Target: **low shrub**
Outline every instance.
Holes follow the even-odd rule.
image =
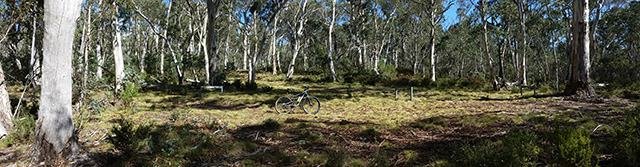
[[[265,87],[261,87],[261,91],[266,93],[267,92],[271,92],[274,88],[270,86],[263,86]]]
[[[149,133],[150,132],[150,128],[146,126],[140,126],[136,127],[129,121],[123,118],[121,118],[116,120],[116,122],[113,126],[110,131],[110,135],[107,139],[108,142],[113,145],[114,149],[118,150],[124,156],[132,155],[136,153],[141,150],[144,145],[142,143]]]
[[[640,166],[640,104],[634,108],[636,109],[626,111],[625,115],[625,120],[617,124],[614,128],[612,135],[612,144],[617,153],[616,161],[619,166]]]
[[[372,160],[368,166],[375,167],[386,167],[391,166],[391,163],[389,161],[389,157],[386,153],[379,151],[381,150],[377,150],[373,153],[372,158]]]
[[[135,101],[135,99],[138,95],[139,93],[140,87],[135,85],[135,84],[130,82],[125,84],[124,91],[123,89],[120,93],[120,98],[127,104],[129,104]]]
[[[500,141],[494,142],[487,140],[480,141],[474,145],[467,144],[463,145],[457,157],[454,161],[458,166],[536,166],[537,164],[538,154],[543,150],[538,145],[538,138],[536,134],[532,132],[529,132],[516,128],[505,135]]]
[[[326,164],[324,165],[327,167],[342,167],[346,163],[348,156],[348,154],[343,150],[339,150],[333,151],[334,150],[330,151],[329,152]]]
[[[27,114],[27,115],[21,118],[15,119],[13,121],[14,127],[12,128],[10,133],[1,140],[0,141],[0,146],[12,147],[15,144],[27,144],[32,143],[33,135],[33,131],[35,128],[35,116],[30,114]]]
[[[272,129],[279,129],[281,126],[279,122],[271,118],[266,119],[263,123],[263,125],[265,128]]]
[[[256,82],[249,82],[245,83],[245,84],[243,88],[244,91],[253,91],[258,90],[258,86]]]
[[[475,145],[465,144],[461,147],[460,153],[456,156],[455,163],[459,166],[470,166],[485,167],[500,166],[504,166],[502,160],[505,159],[504,155],[500,153],[501,145],[497,142],[492,142],[488,140],[484,140],[479,143]]]
[[[591,142],[590,136],[590,132],[585,129],[574,130],[570,129],[564,129],[560,130],[556,130],[554,134],[555,134],[555,144],[557,151],[556,153],[557,163],[563,166],[577,166],[575,167],[591,166],[592,164],[591,159],[593,155],[593,146]]]
[[[514,166],[536,166],[536,162],[538,158],[538,154],[542,151],[540,147],[538,147],[538,137],[535,133],[522,130],[517,128],[513,129],[508,133],[505,136],[502,140],[507,158],[506,160],[507,164]]]
[[[378,138],[376,137],[382,134],[382,133],[373,128],[369,128],[369,129],[364,130],[358,134],[361,140],[370,140]]]

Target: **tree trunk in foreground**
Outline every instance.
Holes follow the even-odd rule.
[[[115,12],[113,20],[113,25],[115,29],[115,38],[113,44],[113,49],[115,69],[115,93],[117,94],[119,91],[121,87],[121,83],[124,78],[124,64],[122,46],[122,38],[119,25],[120,23],[118,17],[117,19],[118,9],[118,5],[117,7],[115,0],[112,5],[114,6]]]
[[[2,68],[2,64],[0,62],[0,139],[1,139],[6,135],[10,133],[13,126],[11,108],[9,96],[6,87],[6,85],[4,77],[4,72]]]
[[[328,54],[327,52],[329,62],[329,66],[332,79],[333,82],[337,82],[338,81],[334,67],[333,57],[332,54],[334,49],[333,44],[332,36],[334,23],[335,23],[335,19],[336,15],[335,13],[337,0],[333,0],[332,7],[332,11],[331,22],[329,28],[329,38],[328,36],[329,44],[328,42],[329,47]]]
[[[209,21],[207,25],[207,49],[210,56],[209,63],[205,66],[209,66],[208,70],[209,70],[207,78],[208,78],[209,85],[213,85],[218,84],[219,81],[216,81],[217,75],[217,38],[217,34],[215,30],[215,22],[217,18],[218,7],[221,2],[220,0],[206,0],[208,17]]]
[[[78,149],[77,137],[74,132],[72,117],[72,65],[73,51],[72,49],[76,27],[76,20],[79,16],[81,8],[82,0],[49,0],[44,2],[44,23],[45,29],[43,41],[42,84],[38,117],[36,124],[32,156],[33,162],[52,162],[64,160],[71,158],[77,153]]]
[[[569,83],[564,92],[569,95],[578,95],[584,97],[595,96],[595,91],[591,85],[590,70],[590,60],[589,17],[589,8],[587,0],[573,0],[573,23],[572,30],[573,38],[572,42],[571,63],[571,70]]]

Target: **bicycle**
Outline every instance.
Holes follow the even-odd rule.
[[[311,96],[307,93],[308,87],[304,87],[304,91],[298,94],[290,96],[282,96],[277,99],[275,104],[275,108],[278,113],[283,114],[283,113],[287,114],[289,113],[300,105],[302,105],[303,110],[308,114],[315,114],[319,111],[320,107],[320,102],[318,98],[314,96]],[[293,89],[287,89],[287,93],[291,93]],[[293,101],[290,99],[294,99],[297,98],[297,101]]]

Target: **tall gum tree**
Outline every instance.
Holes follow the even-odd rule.
[[[209,64],[207,64],[209,72],[207,77],[210,85],[217,84],[216,78],[217,78],[217,51],[217,34],[215,28],[215,23],[217,19],[218,8],[222,0],[206,0],[208,21],[207,28],[207,49],[210,56]]]
[[[114,0],[112,3],[115,12],[113,18],[113,22],[112,26],[114,27],[115,31],[115,37],[113,43],[113,48],[115,71],[115,90],[116,94],[118,93],[121,88],[121,83],[124,77],[124,64],[122,46],[122,36],[120,30],[120,22],[118,16],[118,7],[116,1]]]
[[[34,162],[53,162],[67,159],[75,155],[78,150],[77,138],[75,134],[72,118],[72,74],[73,44],[76,27],[76,20],[80,15],[82,0],[48,0],[44,2],[44,25],[42,75],[42,83],[38,116],[36,123],[32,156]]]
[[[292,49],[292,57],[288,70],[286,77],[288,81],[289,81],[293,80],[293,76],[295,68],[296,59],[299,54],[301,47],[302,40],[304,31],[304,26],[306,22],[306,6],[308,1],[307,0],[303,0],[301,7],[298,7],[296,11],[294,16],[295,20],[292,20],[293,24],[290,23],[289,26],[292,31],[291,34],[290,39],[293,46]]]
[[[4,71],[2,68],[2,63],[0,63],[0,139],[1,139],[6,135],[8,135],[11,130],[13,126],[13,117],[11,113],[11,107],[10,102],[9,95],[6,88],[5,76]]]
[[[589,9],[588,0],[573,0],[573,9],[572,34],[573,38],[571,48],[571,69],[569,83],[564,92],[569,95],[577,95],[583,97],[590,97],[595,95],[595,91],[591,85],[590,71],[591,65],[590,59],[589,18]]]

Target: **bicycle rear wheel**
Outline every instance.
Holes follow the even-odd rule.
[[[293,101],[288,97],[286,96],[281,96],[276,100],[275,107],[276,111],[281,114],[288,114],[294,107]]]
[[[319,99],[313,96],[307,96],[304,100],[302,106],[303,110],[308,114],[315,114],[318,112],[319,112],[320,107],[320,103]]]

